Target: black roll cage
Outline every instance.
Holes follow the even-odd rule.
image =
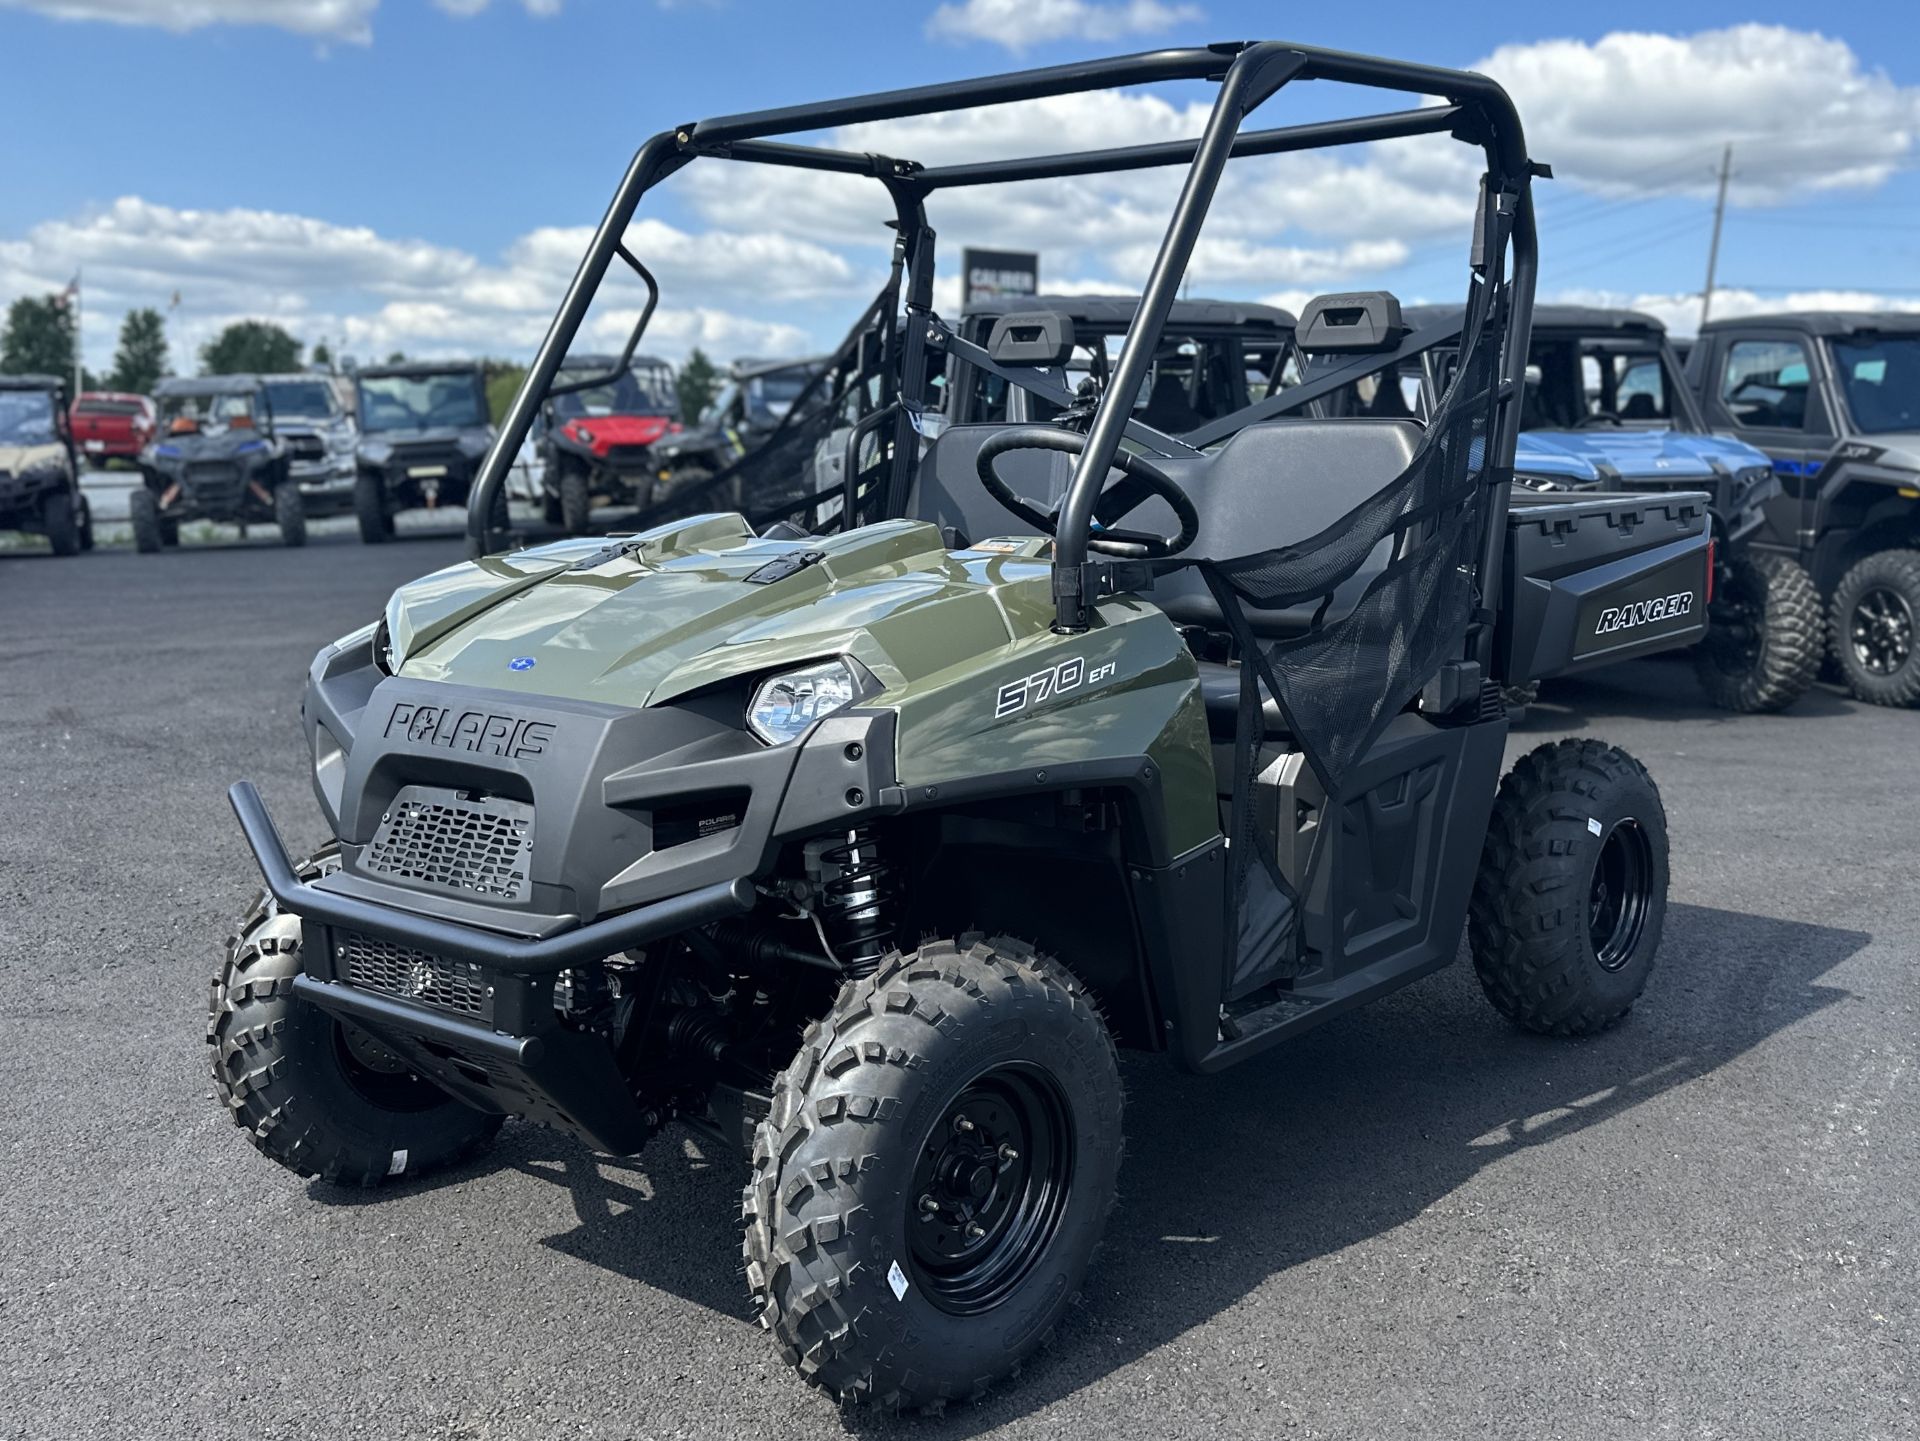
[[[918,459],[914,433],[931,387],[927,351],[947,333],[932,311],[934,233],[926,222],[925,198],[940,189],[1188,164],[1189,170],[1122,349],[1061,507],[1053,574],[1057,630],[1081,631],[1103,586],[1086,544],[1096,502],[1130,417],[1130,401],[1144,379],[1227,160],[1436,133],[1481,147],[1488,163],[1471,261],[1487,283],[1497,285],[1504,248],[1513,254],[1497,412],[1486,469],[1489,493],[1479,571],[1480,595],[1497,594],[1508,477],[1516,442],[1512,405],[1524,381],[1537,259],[1528,158],[1520,119],[1502,87],[1478,74],[1269,40],[1166,49],[702,120],[656,134],[639,148],[605,213],[485,460],[468,511],[470,548],[484,553],[506,542],[489,528],[493,501],[616,254],[648,283],[648,307],[621,356],[629,359],[658,295],[652,278],[624,244],[624,233],[645,193],[699,157],[870,177],[887,189],[895,210],[895,273],[905,272],[900,402],[875,412],[893,424],[894,493],[904,493],[900,470]],[[904,159],[772,139],[828,128],[1127,86],[1182,80],[1210,81],[1219,87],[1206,127],[1197,140],[929,167]],[[1316,79],[1434,98],[1444,103],[1346,119],[1242,132],[1245,118],[1287,84]],[[1482,626],[1476,648],[1491,648],[1491,628]]]

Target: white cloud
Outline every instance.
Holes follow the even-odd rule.
[[[448,14],[461,18],[472,17],[487,9],[492,0],[431,0],[435,6]],[[562,0],[521,0],[521,4],[528,13],[537,17],[548,18],[559,14],[562,7]]]
[[[1717,319],[1795,311],[1844,310],[1895,313],[1920,313],[1920,291],[1907,297],[1834,288],[1762,294],[1748,290],[1715,287],[1712,316]],[[1568,289],[1543,298],[1543,303],[1560,303],[1634,309],[1654,315],[1675,335],[1690,336],[1698,331],[1701,300],[1698,292],[1631,292],[1597,289]]]
[[[999,44],[1018,54],[1029,47],[1067,39],[1109,41],[1161,31],[1202,18],[1202,11],[1195,5],[1154,0],[1118,0],[1114,3],[1099,3],[1095,0],[965,0],[940,5],[925,25],[929,37],[955,42],[983,41]]]
[[[1867,70],[1846,42],[1782,26],[1748,24],[1682,36],[1617,31],[1593,42],[1558,40],[1500,47],[1476,66],[1501,82],[1515,98],[1534,155],[1553,164],[1559,179],[1618,197],[1657,191],[1709,196],[1722,144],[1735,145],[1735,203],[1766,204],[1826,191],[1877,186],[1913,154],[1920,137],[1920,88],[1899,86],[1882,70]]]
[[[185,32],[216,24],[266,25],[321,39],[365,43],[371,38],[370,20],[381,0],[0,0],[0,7],[29,10],[65,21],[102,21]]]
[[[176,290],[184,300],[169,322],[175,365],[189,366],[199,345],[232,319],[272,318],[309,342],[324,338],[337,350],[372,357],[398,348],[414,354],[527,354],[537,345],[589,239],[587,229],[540,228],[511,243],[495,265],[461,250],[298,215],[256,210],[189,211],[127,196],[91,215],[42,223],[18,239],[0,241],[0,297],[58,291],[78,268],[84,276],[83,347],[89,364],[104,369],[125,309],[149,305],[165,310]],[[645,343],[673,357],[698,344],[720,355],[795,353],[814,343],[801,327],[784,318],[764,318],[768,309],[829,299],[851,306],[879,283],[845,258],[812,242],[766,231],[693,233],[652,219],[635,222],[626,239],[660,276],[664,299]],[[582,332],[585,343],[608,344],[622,340],[639,312],[641,288],[618,267]]]

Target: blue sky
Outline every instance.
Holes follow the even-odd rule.
[[[125,307],[182,298],[169,320],[178,368],[220,323],[259,314],[358,354],[528,351],[627,158],[647,133],[699,116],[1166,44],[1260,35],[1490,70],[1519,97],[1534,149],[1562,178],[1541,188],[1545,294],[1646,304],[1686,330],[1698,303],[1719,145],[1735,141],[1735,191],[1720,263],[1720,310],[1823,301],[1920,306],[1920,6],[1618,3],[1551,15],[1540,5],[1398,3],[1283,8],[1234,0],[837,0],[0,0],[12,115],[58,117],[58,125],[8,125],[0,154],[0,299],[60,286],[85,267],[88,363],[104,369]],[[875,282],[886,253],[873,206],[846,191],[784,173],[710,164],[693,167],[647,203],[634,240],[667,282],[657,345],[672,355],[697,342],[722,355],[810,347],[834,338]],[[1319,290],[1386,284],[1410,300],[1456,295],[1463,251],[1459,208],[1472,193],[1447,154],[1385,149],[1250,168],[1210,225],[1194,292],[1296,301]],[[1138,283],[1171,176],[973,198],[936,218],[944,243],[1038,247],[1046,280],[1102,289]],[[1202,87],[1176,88],[842,140],[943,158],[1190,134],[1202,115]],[[1302,92],[1262,111],[1261,124],[1340,111],[1350,98]],[[618,330],[626,297],[611,297],[601,334]]]

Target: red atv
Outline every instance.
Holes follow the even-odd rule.
[[[637,357],[622,371],[618,357],[607,355],[568,356],[546,408],[539,448],[544,467],[542,494],[546,520],[571,535],[588,534],[595,502],[643,508],[651,502],[655,473],[652,447],[666,434],[680,431],[675,381],[671,365],[657,358]]]

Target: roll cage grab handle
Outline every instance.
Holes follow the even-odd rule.
[[[1227,160],[1237,155],[1271,154],[1425,134],[1445,134],[1480,147],[1486,156],[1486,225],[1475,236],[1474,265],[1493,284],[1503,259],[1485,241],[1510,243],[1513,263],[1494,433],[1489,437],[1487,526],[1478,574],[1483,598],[1498,589],[1506,493],[1516,438],[1511,411],[1524,382],[1537,258],[1530,192],[1531,168],[1519,117],[1502,87],[1480,74],[1277,42],[1235,42],[1155,51],[714,118],[659,133],[641,145],[607,209],[485,460],[468,511],[470,549],[493,550],[492,503],[616,254],[625,255],[623,237],[644,193],[699,157],[872,177],[890,191],[909,275],[898,456],[908,449],[913,410],[925,407],[925,318],[932,316],[932,238],[923,202],[936,189],[1189,164],[1189,172],[1064,500],[1054,563],[1056,630],[1084,630],[1099,585],[1088,564],[1089,527],[1097,498],[1130,416],[1129,400],[1144,379]],[[1220,86],[1199,140],[928,168],[909,160],[775,140],[770,137],[1109,88],[1200,79]],[[1391,113],[1242,133],[1243,120],[1286,84],[1317,79],[1440,99],[1445,103]],[[627,346],[630,354],[652,309],[651,303]],[[1491,636],[1482,625],[1478,648],[1490,648]]]

